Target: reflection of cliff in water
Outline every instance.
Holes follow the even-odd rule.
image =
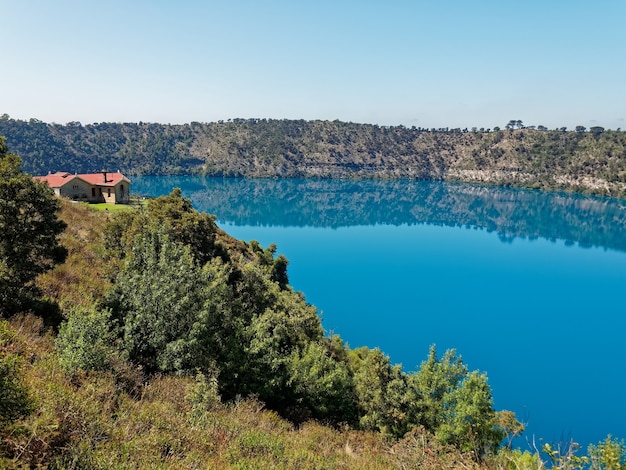
[[[503,242],[517,237],[562,240],[584,246],[597,246],[626,251],[626,201],[612,198],[585,197],[581,195],[426,181],[264,179],[232,179],[189,177],[144,177],[133,181],[133,189],[148,195],[166,194],[174,187],[180,187],[199,210],[216,214],[219,221],[240,225],[337,227],[359,225],[390,224],[427,224],[449,226],[475,227],[498,233]]]

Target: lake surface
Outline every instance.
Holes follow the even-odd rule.
[[[408,371],[417,369],[434,342],[440,354],[454,347],[470,368],[487,372],[497,408],[513,410],[528,427],[520,446],[533,437],[550,443],[572,439],[586,447],[611,435],[626,439],[626,346],[624,340],[626,321],[626,200],[438,182],[315,180],[237,179],[186,177],[143,177],[132,180],[133,192],[151,196],[166,194],[178,186],[198,210],[216,214],[220,226],[239,239],[259,241],[264,247],[274,242],[289,261],[289,283],[319,309],[325,329],[339,334],[352,347],[365,346],[378,347]]]

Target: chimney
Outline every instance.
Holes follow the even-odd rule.
[[[105,184],[107,181],[107,174],[106,170],[102,170],[101,172],[103,175],[103,180]]]

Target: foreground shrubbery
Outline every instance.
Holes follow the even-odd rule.
[[[452,350],[439,359],[434,347],[419,372],[408,374],[392,364],[382,352],[365,348],[349,350],[338,337],[325,337],[315,308],[288,285],[286,258],[275,255],[275,246],[264,249],[254,242],[249,245],[236,241],[218,229],[211,217],[193,210],[189,201],[178,192],[151,201],[145,210],[128,212],[114,217],[104,230],[104,260],[116,268],[109,291],[87,312],[70,310],[56,342],[66,372],[108,370],[114,362],[113,357],[123,357],[149,375],[157,373],[193,374],[199,371],[216,379],[219,395],[225,402],[252,395],[296,424],[313,418],[337,426],[343,424],[360,429],[376,431],[397,439],[416,426],[422,426],[442,442],[472,453],[477,461],[496,450],[508,429],[501,427],[492,406],[491,392],[485,375],[471,371]]]
[[[64,202],[61,216],[69,226],[60,239],[68,254],[66,263],[39,277],[31,291],[48,295],[34,304],[39,315],[13,313],[0,323],[0,445],[2,467],[101,468],[297,468],[487,467],[498,468],[538,468],[544,464],[538,451],[522,452],[500,447],[524,429],[511,412],[495,412],[486,374],[470,370],[453,350],[439,356],[433,346],[418,371],[408,374],[377,349],[346,347],[338,336],[325,336],[316,309],[288,285],[287,260],[274,249],[233,239],[218,228],[211,216],[196,212],[177,190],[168,196],[153,200],[142,210],[94,217],[89,209]],[[589,451],[589,457],[577,457],[570,449],[546,448],[542,458],[556,466],[573,468],[591,462],[597,468],[620,468],[624,454],[623,443],[609,439]],[[59,312],[65,320],[56,323]]]
[[[472,452],[464,452],[454,445],[445,443],[423,427],[416,427],[399,439],[390,439],[379,432],[327,426],[312,420],[297,426],[270,410],[254,397],[224,402],[220,399],[215,378],[203,374],[187,375],[156,374],[149,377],[136,368],[113,366],[109,371],[66,373],[54,345],[54,337],[46,332],[41,319],[28,314],[0,322],[2,334],[1,355],[14,354],[23,360],[10,379],[25,399],[14,410],[19,412],[0,429],[0,468],[124,469],[129,468],[285,468],[365,469],[408,468],[440,469],[444,468],[509,469],[572,468],[623,469],[625,451],[623,442],[610,438],[588,449],[588,455],[577,455],[572,448],[554,446],[546,452],[501,449],[477,462]]]

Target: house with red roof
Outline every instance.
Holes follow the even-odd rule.
[[[34,176],[36,180],[46,183],[54,190],[55,194],[75,200],[93,203],[109,203],[116,204],[129,202],[130,188],[130,180],[119,172],[111,173],[104,171],[100,173],[82,174],[73,174],[65,172],[50,173],[45,176]]]

